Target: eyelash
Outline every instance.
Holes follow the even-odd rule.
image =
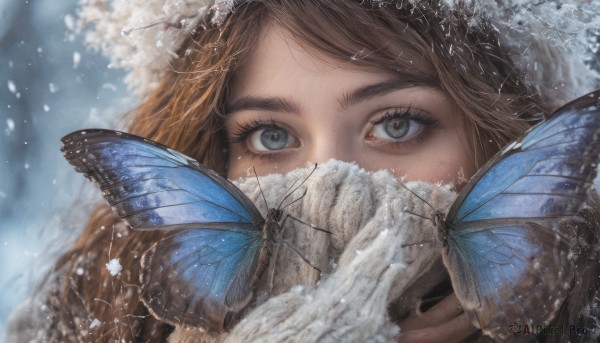
[[[290,131],[277,124],[274,120],[267,121],[256,119],[248,123],[242,124],[235,131],[231,133],[231,137],[227,144],[240,144],[243,148],[243,152],[244,156],[259,160],[268,160],[276,158],[277,154],[275,153],[264,153],[258,154],[253,152],[247,148],[246,143],[249,137],[258,130],[271,128],[286,131]]]
[[[425,112],[421,110],[408,107],[406,108],[393,108],[386,110],[376,118],[370,121],[370,124],[374,127],[385,122],[386,120],[397,119],[397,118],[410,120],[422,125],[426,128],[431,128],[438,124],[439,120]],[[399,147],[403,144],[416,144],[421,142],[425,137],[424,133],[429,130],[422,130],[422,132],[417,133],[416,137],[403,141],[389,141],[378,144],[394,147]]]
[[[245,124],[241,124],[236,131],[231,133],[231,138],[228,143],[232,144],[245,142],[248,137],[252,134],[260,129],[265,129],[270,128],[282,130],[286,130],[278,125],[273,121],[265,121],[257,119]]]
[[[438,120],[421,110],[409,108],[395,108],[383,111],[385,112],[377,118],[370,121],[373,126],[380,124],[387,120],[399,118],[404,119],[412,120],[426,126],[432,126],[438,123]]]
[[[260,160],[267,160],[277,158],[277,153],[265,154],[264,153],[258,154],[252,151],[246,147],[246,142],[250,136],[258,130],[271,128],[285,131],[289,131],[272,120],[267,121],[256,119],[248,123],[242,124],[235,131],[231,133],[231,137],[228,142],[230,144],[240,144],[243,148],[245,156]],[[371,120],[370,123],[373,126],[380,124],[388,120],[399,118],[411,120],[428,127],[433,127],[440,121],[423,111],[408,107],[406,108],[393,108],[385,111],[375,119]],[[410,139],[406,141],[391,141],[379,144],[394,147],[398,147],[402,144],[412,143],[417,144],[425,138],[421,131],[414,139]]]

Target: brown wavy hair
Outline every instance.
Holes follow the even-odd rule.
[[[331,57],[350,64],[372,66],[428,78],[451,98],[462,112],[471,139],[466,144],[480,166],[501,147],[521,134],[544,110],[537,95],[522,82],[520,74],[498,43],[497,36],[483,24],[477,31],[468,25],[468,16],[438,16],[431,9],[438,5],[436,1],[427,2],[430,7],[371,5],[369,1],[329,0],[263,0],[246,2],[239,5],[221,27],[201,27],[186,43],[158,86],[129,117],[129,131],[162,143],[195,158],[226,177],[227,146],[222,111],[228,99],[229,84],[236,70],[252,52],[258,41],[263,26],[270,21],[286,29],[301,43],[313,47]],[[66,254],[59,259],[46,289],[50,311],[55,313],[52,336],[58,341],[109,341],[164,342],[171,331],[171,327],[153,318],[138,298],[140,258],[145,251],[161,238],[161,232],[139,232],[129,229],[102,203],[91,215],[85,230]],[[112,277],[105,267],[109,256],[120,258],[123,270],[119,277]],[[95,318],[102,324],[92,330],[88,329]]]

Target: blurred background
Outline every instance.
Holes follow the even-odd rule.
[[[53,0],[0,0],[0,337],[4,337],[6,321],[12,309],[26,297],[42,279],[59,254],[77,235],[84,226],[86,211],[101,198],[81,175],[77,175],[62,156],[60,138],[71,131],[90,127],[113,128],[121,114],[136,105],[136,98],[130,95],[122,81],[123,71],[107,69],[108,60],[95,52],[86,50],[82,38],[69,32],[65,24],[75,13],[76,0],[59,1]]]

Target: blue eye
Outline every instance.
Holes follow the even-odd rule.
[[[419,133],[424,125],[405,116],[393,116],[391,117],[387,117],[374,123],[371,135],[376,138],[388,141],[406,140]]]
[[[283,149],[287,147],[294,146],[296,142],[296,138],[288,134],[288,132],[280,128],[274,127],[266,127],[257,130],[250,135],[249,140],[251,147],[257,151],[274,151]]]

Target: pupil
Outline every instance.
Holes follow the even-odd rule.
[[[386,133],[391,137],[397,139],[404,137],[408,131],[409,127],[407,119],[401,118],[394,118],[386,121],[384,125],[384,129]]]
[[[285,147],[288,139],[288,136],[286,132],[282,130],[274,128],[268,128],[263,130],[260,137],[261,142],[263,146],[270,150],[277,150],[281,149]]]

